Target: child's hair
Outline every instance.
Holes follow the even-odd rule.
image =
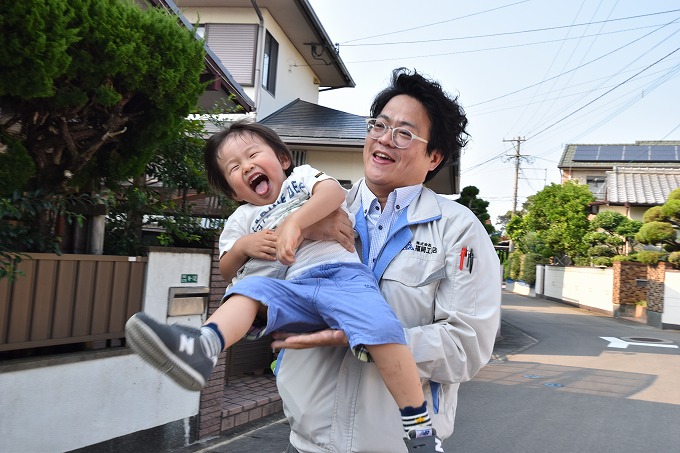
[[[273,149],[279,160],[283,159],[287,159],[292,163],[285,171],[286,177],[292,173],[294,166],[292,154],[287,146],[273,130],[261,124],[245,119],[234,122],[231,126],[216,133],[209,138],[206,142],[204,153],[204,159],[208,182],[215,188],[228,197],[234,199],[235,193],[224,176],[218,161],[218,153],[221,146],[229,137],[238,137],[248,134],[254,137],[258,137]]]

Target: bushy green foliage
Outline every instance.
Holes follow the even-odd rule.
[[[591,222],[592,231],[586,234],[583,239],[590,246],[587,253],[590,258],[593,265],[604,266],[611,266],[613,256],[626,254],[626,244],[629,251],[634,250],[636,243],[634,239],[635,235],[642,226],[641,222],[629,219],[623,215],[619,213],[611,211],[602,211],[596,215]]]
[[[529,253],[523,256],[522,271],[521,279],[525,282],[530,285],[534,285],[536,281],[536,266],[549,263],[547,259],[541,255],[536,253]]]
[[[76,212],[81,207],[94,204],[97,200],[87,195],[73,196],[67,198],[52,196],[39,192],[32,192],[22,193],[17,191],[9,196],[0,198],[0,251],[60,253],[60,239],[54,230],[44,232],[40,223],[44,218],[46,214],[51,218],[61,218],[67,223],[82,222],[83,216]]]
[[[22,144],[17,140],[7,136],[3,136],[0,132],[0,196],[5,196],[10,194],[18,188],[25,186],[28,181],[35,173],[35,165]]]
[[[476,186],[467,186],[461,190],[460,197],[455,201],[469,208],[478,218],[494,242],[497,242],[498,238],[494,235],[495,229],[490,220],[490,216],[487,210],[489,202],[477,197],[479,190]]]
[[[141,176],[163,146],[171,143],[185,131],[185,117],[194,110],[206,84],[200,80],[204,69],[204,44],[184,27],[178,25],[176,16],[156,7],[140,7],[139,2],[127,0],[0,0],[0,112],[0,156],[5,147],[12,152],[9,164],[5,153],[0,160],[0,183],[4,206],[15,206],[19,201],[11,195],[15,190],[23,191],[31,201],[24,200],[9,226],[14,229],[12,244],[23,244],[18,250],[59,251],[56,222],[64,217],[73,220],[64,208],[72,197],[90,196],[96,200],[100,194],[117,193],[121,181]],[[178,172],[187,169],[179,161],[174,167]],[[135,219],[143,215],[141,211],[134,214]]]
[[[640,242],[646,244],[651,244],[674,245],[676,237],[676,232],[672,224],[668,222],[654,221],[649,223],[644,224],[636,236],[636,239]]]
[[[3,0],[0,11],[3,30],[0,40],[0,108],[3,113],[0,132],[19,141],[36,164],[36,172],[28,183],[27,190],[40,189],[53,195],[90,191],[99,184],[141,174],[159,146],[172,140],[180,130],[183,118],[194,108],[205,86],[199,79],[203,69],[204,46],[186,29],[178,26],[176,17],[155,8],[143,9],[133,2],[124,0]]]
[[[522,214],[512,218],[507,226],[507,233],[520,249],[528,251],[529,247],[526,243],[530,233],[535,234],[535,241],[540,244],[540,250],[532,250],[546,256],[568,255],[573,258],[586,255],[588,244],[583,242],[583,237],[590,229],[588,218],[588,204],[595,199],[587,186],[568,181],[564,185],[552,184],[528,199],[524,206]]]
[[[592,259],[592,264],[595,266],[602,266],[611,267],[613,264],[614,257],[597,256]]]
[[[662,252],[644,250],[636,253],[636,260],[641,263],[649,265],[657,265],[659,261],[663,261],[668,258],[668,253]]]
[[[675,189],[670,193],[666,202],[661,206],[652,207],[646,211],[643,217],[644,223],[635,237],[638,242],[658,247],[669,253],[649,251],[651,252],[641,252],[638,257],[639,261],[649,264],[654,264],[660,260],[667,260],[675,265],[680,262],[679,256],[677,252],[680,252],[680,243],[677,232],[680,227],[680,189]]]
[[[680,251],[674,251],[669,254],[668,258],[668,262],[669,262],[676,266],[680,264]]]
[[[510,253],[506,264],[504,272],[504,277],[514,280],[520,280],[521,276],[522,264],[522,253],[517,251]]]

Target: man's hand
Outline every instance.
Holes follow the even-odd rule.
[[[328,329],[320,331],[306,334],[296,334],[281,332],[274,332],[271,336],[275,339],[271,344],[272,349],[304,349],[322,346],[348,346],[349,342],[345,334],[342,330],[337,330]]]
[[[308,227],[303,229],[302,233],[305,239],[318,240],[331,240],[339,242],[344,248],[351,252],[355,252],[355,244],[354,231],[350,220],[346,212],[339,208],[323,219]]]

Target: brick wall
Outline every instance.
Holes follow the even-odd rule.
[[[223,353],[219,355],[217,364],[207,384],[201,392],[200,406],[199,411],[199,438],[219,435],[221,431],[222,419],[222,403],[224,398],[225,380],[227,353]],[[219,256],[218,241],[215,241],[212,258],[210,285],[210,293],[208,311],[209,316],[220,306],[220,302],[227,286],[219,271]]]
[[[663,313],[663,309],[665,278],[665,273],[668,267],[668,263],[664,262],[660,262],[654,266],[648,266],[640,263],[630,262],[614,262],[614,276],[613,303],[623,305],[634,304],[641,300],[647,300],[647,310],[659,313]],[[637,285],[637,279],[646,280],[646,285]]]
[[[655,266],[647,266],[647,278],[648,282],[647,287],[647,310],[659,313],[663,313],[664,292],[665,280],[665,275],[668,265],[666,262],[660,262]]]
[[[270,374],[265,374],[261,371],[268,368],[271,361],[270,337],[265,337],[260,341],[243,341],[238,343],[219,355],[217,364],[208,382],[201,393],[199,412],[199,426],[198,435],[199,439],[216,436],[223,432],[266,416],[282,411],[282,401],[277,391],[275,377]],[[218,241],[216,241],[213,250],[210,284],[208,315],[212,314],[220,305],[227,286],[219,271],[219,252]],[[250,361],[245,368],[234,366],[232,359],[250,355],[260,359]],[[264,357],[257,353],[257,349],[264,349],[268,355]],[[246,371],[248,375],[241,374]]]
[[[643,264],[634,262],[613,262],[614,273],[613,294],[613,304],[625,305],[628,304],[634,304],[640,300],[647,300],[647,287],[643,286],[636,286],[636,279],[647,279],[647,266]]]

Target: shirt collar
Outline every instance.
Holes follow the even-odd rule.
[[[401,211],[410,205],[410,204],[422,190],[422,184],[416,184],[418,185],[407,186],[398,188],[389,194],[388,200],[394,199],[394,211]],[[379,202],[376,197],[367,186],[364,181],[361,186],[360,193],[362,204],[364,211],[364,216],[368,215],[368,209],[371,208],[374,201],[379,207]]]

